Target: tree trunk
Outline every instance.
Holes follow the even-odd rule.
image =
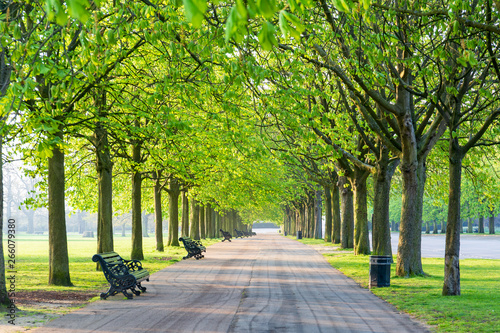
[[[154,203],[155,225],[155,232],[156,246],[156,250],[160,252],[164,252],[163,227],[163,222],[162,201],[161,203],[162,197],[161,193],[162,187],[160,182],[161,174],[160,170],[153,173],[153,177],[155,181],[154,190]]]
[[[374,196],[373,205],[374,209],[372,223],[372,239],[373,255],[388,255],[392,256],[391,239],[391,224],[389,220],[390,194],[390,190],[392,178],[396,169],[399,164],[399,160],[395,161],[389,162],[387,153],[386,153],[384,148],[380,148],[384,150],[382,153],[382,158],[377,165],[376,173],[374,176]],[[393,229],[395,229],[395,222],[393,222]]]
[[[134,166],[132,170],[132,244],[131,259],[142,260],[144,259],[142,237],[142,223],[141,219],[142,215],[141,202],[141,194],[142,178],[140,170],[137,169],[137,165],[141,163],[141,145],[137,143],[132,146],[133,154],[133,158]]]
[[[324,240],[329,243],[332,242],[332,233],[333,227],[332,229],[333,224],[332,219],[332,198],[330,188],[330,186],[324,186],[325,200],[325,235]]]
[[[461,227],[460,212],[461,186],[461,177],[463,153],[460,151],[457,138],[450,139],[449,156],[449,192],[448,213],[446,234],[445,253],[444,283],[442,293],[444,296],[453,295],[460,295],[460,269],[459,265],[460,243],[460,231]]]
[[[413,121],[410,111],[406,111],[403,117],[398,117],[398,122],[401,133],[402,154],[400,168],[403,182],[402,191],[402,204],[401,219],[399,228],[400,232],[396,268],[396,275],[404,277],[424,274],[421,262],[421,233],[423,197],[423,187],[425,183],[425,165],[423,160],[419,161],[417,158],[417,142],[415,136]],[[409,102],[404,103],[409,106]],[[401,92],[408,95],[408,93]]]
[[[205,207],[201,205],[200,204],[199,211],[199,215],[200,233],[200,237],[201,239],[205,239],[206,237],[206,233],[205,214]]]
[[[489,234],[495,234],[495,218],[492,214],[489,218]]]
[[[212,206],[211,208],[211,216],[213,228],[213,236],[214,238],[218,238],[219,236],[220,230],[220,225],[218,217],[218,214]]]
[[[355,200],[354,209],[354,241],[353,246],[355,255],[366,254],[364,255],[370,254],[369,234],[368,225],[367,200],[367,189],[366,182],[369,172],[360,170],[356,168],[355,171],[355,176],[353,180],[354,184],[354,202]]]
[[[305,237],[304,233],[305,231],[305,205],[302,203],[300,203],[299,213],[299,217],[297,222],[297,231],[301,231],[303,237]]]
[[[315,213],[315,198],[314,192],[311,192],[310,199],[309,197],[308,212],[308,238],[314,238],[315,222],[316,224]]]
[[[192,198],[190,200],[190,238],[194,240],[200,240],[200,235],[199,216],[199,207],[196,199]]]
[[[103,124],[100,120],[96,125],[94,129],[93,143],[95,148],[96,158],[96,167],[98,182],[98,200],[97,233],[97,253],[109,252],[114,250],[113,238],[112,209],[112,196],[113,192],[112,185],[112,170],[113,166],[108,139],[108,133]],[[96,92],[95,103],[100,117],[106,117],[106,94],[104,89],[100,89]],[[99,264],[97,264],[97,269],[100,269]]]
[[[6,285],[6,271],[4,251],[3,232],[3,205],[0,205],[0,309],[4,306],[8,306],[11,304],[11,300],[9,299],[7,290]],[[4,136],[0,135],[0,202],[3,202],[3,141],[3,137]],[[0,64],[2,64],[3,58],[3,51],[0,55]],[[0,80],[2,73],[1,70],[2,68],[0,67]],[[5,121],[2,118],[1,121]],[[1,79],[0,84],[2,83]],[[2,96],[1,92],[0,96]]]
[[[49,221],[49,285],[68,286],[72,286],[70,278],[66,228],[65,205],[65,184],[64,153],[58,146],[54,146],[52,157],[48,159],[48,199]],[[62,141],[63,135],[60,131],[56,136]]]
[[[180,246],[179,243],[178,228],[179,230],[179,214],[178,209],[179,205],[180,185],[179,181],[175,178],[171,178],[169,182],[169,188],[168,192],[169,198],[169,216],[168,239],[167,246]]]
[[[473,227],[474,219],[473,221],[472,217],[470,217],[468,218],[467,233],[473,233]]]
[[[213,231],[213,227],[211,211],[211,205],[209,204],[208,203],[205,207],[205,218],[206,234],[206,238],[214,238],[215,236]]]
[[[187,195],[187,191],[183,191],[182,194],[182,223],[181,232],[182,236],[189,236],[189,200]]]
[[[320,190],[316,190],[315,195],[315,224],[314,237],[315,239],[319,239],[323,238],[322,235],[322,193]]]
[[[433,234],[438,234],[438,229],[437,222],[435,219],[433,222]]]
[[[478,232],[479,234],[483,234],[485,233],[484,228],[484,217],[482,214],[479,218],[478,225]]]
[[[341,248],[354,248],[354,219],[353,198],[353,194],[351,186],[346,177],[342,176],[343,177],[339,177],[339,188],[341,199],[341,210],[340,208],[342,214],[341,219]]]
[[[335,244],[341,244],[341,222],[340,199],[340,195],[339,186],[337,185],[338,177],[336,177],[331,188],[332,212],[332,242]]]

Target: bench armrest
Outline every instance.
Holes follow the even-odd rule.
[[[143,269],[142,264],[139,260],[123,260],[128,269],[132,271],[141,270]]]

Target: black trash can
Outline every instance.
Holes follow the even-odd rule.
[[[390,286],[390,277],[391,265],[393,261],[392,256],[384,255],[371,255],[370,258],[370,270],[369,268],[370,275],[369,288],[376,287],[386,287]]]
[[[297,231],[297,239],[302,239],[302,231]]]

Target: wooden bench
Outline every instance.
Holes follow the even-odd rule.
[[[225,240],[229,240],[227,241],[231,242],[232,235],[229,232],[223,231],[221,228],[220,231],[222,234],[224,238],[222,241],[223,243]]]
[[[141,285],[141,281],[149,281],[149,272],[143,268],[141,262],[137,260],[124,260],[115,252],[106,252],[108,253],[95,254],[92,258],[93,261],[99,263],[107,280],[110,284],[109,290],[105,293],[100,294],[101,299],[105,299],[109,296],[115,295],[119,292],[122,292],[128,299],[132,299],[134,296],[126,291],[130,289],[134,295],[139,296],[141,292],[145,292],[146,288]]]
[[[185,248],[188,253],[188,255],[184,257],[183,256],[183,260],[193,257],[194,257],[198,260],[199,259],[204,258],[204,256],[201,252],[206,252],[206,247],[202,245],[201,241],[193,240],[188,237],[182,237],[178,240],[183,242]]]

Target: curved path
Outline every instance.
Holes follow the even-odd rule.
[[[259,235],[246,239],[239,239],[210,246],[203,260],[190,259],[175,264],[151,276],[149,283],[145,282],[148,292],[131,300],[127,300],[120,294],[103,301],[98,301],[55,320],[34,332],[76,332],[281,332],[427,332],[425,328],[412,320],[406,315],[397,313],[394,308],[359,286],[335,269],[313,248],[279,235]]]

